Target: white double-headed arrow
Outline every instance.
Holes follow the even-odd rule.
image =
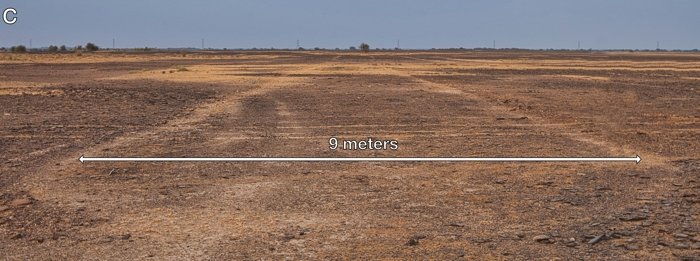
[[[639,163],[642,159],[638,155],[635,157],[531,157],[437,157],[413,157],[355,158],[314,157],[246,157],[230,158],[220,157],[204,158],[196,157],[164,158],[153,157],[149,158],[143,157],[86,157],[82,156],[79,158],[80,162],[180,162],[634,162]]]

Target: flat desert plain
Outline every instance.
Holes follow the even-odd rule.
[[[392,52],[219,52],[185,53],[0,54],[0,256],[4,259],[125,259],[129,260],[354,259],[582,259],[700,259],[700,54],[664,52],[400,51]],[[95,157],[634,157],[640,154],[643,162],[553,163],[262,162],[254,163],[216,162],[137,163],[131,162],[79,162],[80,155]],[[329,150],[329,138],[344,140],[396,140],[399,150]]]

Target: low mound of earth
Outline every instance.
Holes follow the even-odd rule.
[[[691,259],[700,257],[700,152],[700,56],[692,53],[498,52],[206,52],[187,55],[96,53],[83,56],[24,54],[0,54],[0,243],[0,253],[7,259],[299,259]],[[80,155],[112,157],[497,157],[509,156],[556,157],[643,157],[641,164],[627,163],[88,163],[79,163]],[[358,151],[328,150],[330,137],[353,140],[398,140],[400,149]]]

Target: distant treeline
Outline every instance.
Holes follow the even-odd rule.
[[[51,45],[47,47],[33,48],[30,49],[23,45],[19,45],[10,47],[0,47],[0,52],[5,52],[22,53],[29,52],[52,53],[75,52],[92,52],[100,50],[108,51],[129,52],[186,52],[209,51],[359,51],[365,52],[374,51],[532,51],[555,52],[654,52],[699,52],[699,49],[675,49],[671,50],[665,49],[552,49],[554,48],[542,49],[508,48],[440,48],[418,49],[380,48],[374,48],[370,49],[368,45],[361,45],[357,47],[352,46],[348,48],[320,48],[318,47],[310,49],[302,48],[296,48],[292,49],[288,48],[207,48],[203,49],[199,48],[158,48],[154,47],[132,48],[116,48],[108,49],[102,48],[92,43],[88,43],[84,46],[81,45],[70,47],[64,45],[58,46]]]
[[[0,47],[0,51],[5,52],[19,53],[34,52],[47,52],[51,53],[68,52],[80,52],[84,51],[91,52],[97,51],[101,48],[93,43],[87,43],[84,47],[80,45],[72,47],[68,47],[64,45],[59,46],[51,45],[47,47],[35,48],[28,48],[23,45],[18,45],[7,48],[5,47]]]

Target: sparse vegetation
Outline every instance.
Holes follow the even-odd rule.
[[[25,53],[27,52],[27,48],[23,45],[18,45],[16,46],[12,46],[10,49],[11,52],[14,53]]]
[[[67,47],[65,45],[61,45],[59,49],[61,52],[66,52],[67,51]]]
[[[85,47],[87,51],[91,52],[98,51],[99,49],[99,48],[96,44],[92,43],[87,43]]]
[[[363,43],[359,45],[359,49],[364,52],[368,52],[370,51],[370,47],[369,44],[365,43]]]
[[[49,52],[53,53],[58,52],[59,48],[59,47],[52,45],[50,45],[47,50]]]

